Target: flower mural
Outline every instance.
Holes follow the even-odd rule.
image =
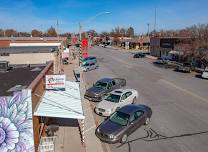
[[[32,129],[32,117],[31,96],[31,92],[27,90],[23,90],[23,91],[15,93],[12,97],[0,97],[0,152],[34,152],[33,130]]]

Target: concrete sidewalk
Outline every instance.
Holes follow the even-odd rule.
[[[93,111],[91,107],[90,103],[88,100],[84,99],[84,94],[86,90],[86,86],[85,79],[83,73],[79,73],[81,74],[80,87],[80,95],[81,93],[83,111],[85,116],[85,124],[84,122],[85,128],[85,144],[83,145],[81,144],[81,140],[80,133],[78,127],[67,127],[69,128],[64,127],[60,127],[60,128],[57,134],[58,136],[56,142],[56,152],[103,152],[103,148],[100,140],[96,137],[95,133],[96,125],[95,120],[93,116]],[[66,75],[66,79],[71,81],[75,81],[73,70],[79,67],[78,63],[79,63],[77,59],[72,62],[72,64],[66,65],[64,67],[64,74]]]
[[[82,144],[81,142],[81,138],[80,133],[78,120],[72,119],[63,119],[57,118],[59,126],[59,130],[56,132],[55,147],[55,152],[85,152],[85,148]],[[75,65],[74,61],[72,64],[64,65],[64,74],[66,75],[66,79],[71,81],[75,81],[74,75],[73,74],[73,70]]]

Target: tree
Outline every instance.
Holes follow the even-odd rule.
[[[57,37],[57,33],[54,27],[51,26],[47,31],[46,35],[49,37]]]
[[[30,37],[32,35],[30,33],[26,32],[18,32],[17,35],[19,37]]]
[[[121,28],[120,31],[121,34],[124,38],[126,35],[126,29],[125,28]]]
[[[134,28],[133,27],[129,27],[127,30],[126,35],[129,37],[134,37]]]
[[[4,35],[4,30],[2,29],[0,29],[0,37],[3,37]]]
[[[33,37],[41,37],[42,36],[42,32],[36,29],[33,29],[31,33]]]
[[[16,36],[17,36],[17,34],[16,30],[12,29],[7,29],[5,30],[5,34],[7,37]]]

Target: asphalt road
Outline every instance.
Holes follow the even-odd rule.
[[[189,74],[176,72],[171,69],[164,69],[153,65],[151,59],[144,58],[142,59],[136,59],[132,58],[132,54],[118,50],[98,47],[90,48],[90,55],[97,56],[100,67],[96,70],[88,72],[85,75],[87,83],[90,86],[97,80],[103,77],[119,77],[127,79],[127,86],[137,89],[139,93],[139,97],[137,103],[140,103],[148,105],[152,108],[153,112],[150,125],[147,127],[142,127],[137,130],[128,138],[128,142],[125,144],[112,144],[114,145],[103,144],[106,151],[119,152],[208,152],[208,80],[205,80],[195,77],[194,74]],[[103,118],[95,114],[96,119],[100,124],[103,120]]]

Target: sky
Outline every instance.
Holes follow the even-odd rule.
[[[127,28],[131,25],[137,34],[147,33],[149,23],[149,29],[151,32],[154,28],[155,9],[156,11],[156,30],[171,30],[185,28],[197,24],[208,24],[208,0],[0,0],[0,28],[6,29],[7,28],[13,28],[19,31],[25,31],[29,32],[33,29],[38,29],[45,32],[50,26],[57,28],[59,33],[72,32],[78,32],[79,28],[79,21],[83,26],[82,30],[85,31],[92,29],[96,30],[98,32],[109,32],[116,27],[122,27]],[[101,12],[110,12],[108,15]],[[58,26],[56,25],[58,20]],[[103,15],[96,15],[101,14]]]

